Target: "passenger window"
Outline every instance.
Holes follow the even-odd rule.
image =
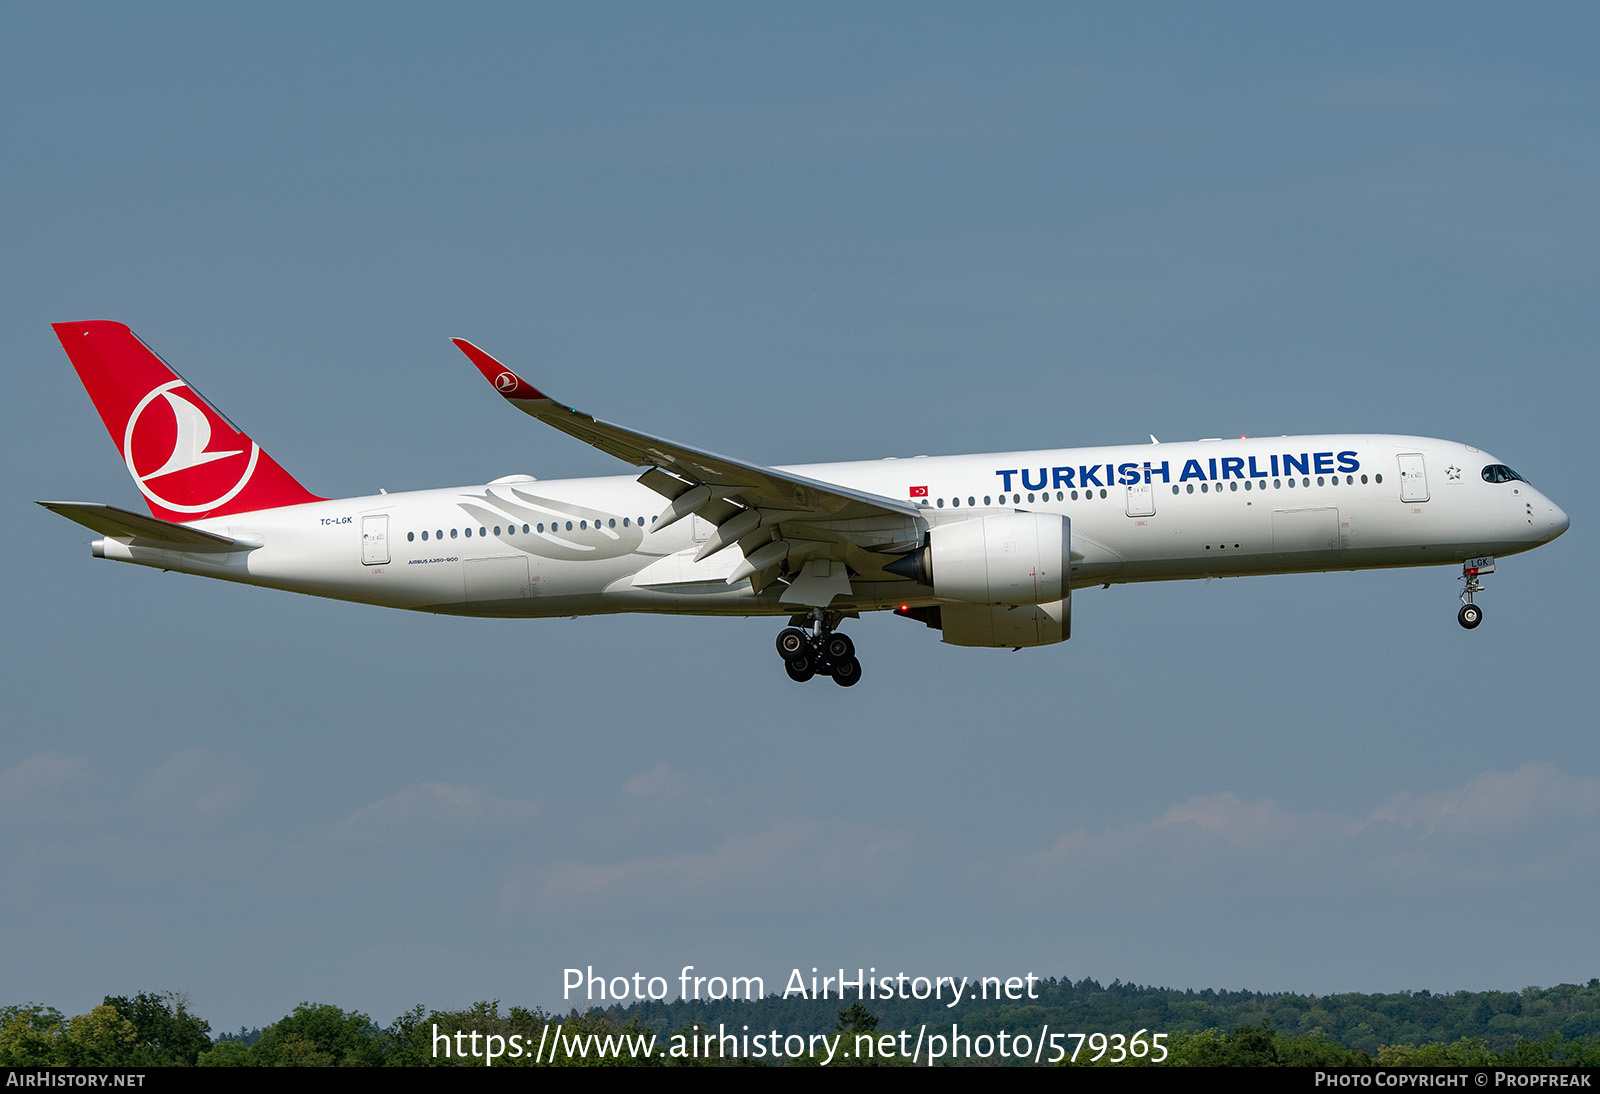
[[[414,541],[415,535],[413,532],[407,532],[407,541],[410,542]]]

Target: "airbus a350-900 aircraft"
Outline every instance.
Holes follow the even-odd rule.
[[[1494,456],[1462,443],[1408,436],[1334,435],[1187,442],[774,467],[728,458],[606,423],[551,399],[476,346],[454,342],[510,405],[640,469],[639,475],[549,481],[514,474],[477,486],[326,500],[310,493],[122,325],[97,320],[53,326],[153,516],[94,503],[40,503],[103,536],[91,545],[97,557],[350,601],[438,613],[498,617],[547,617],[620,612],[791,616],[776,640],[788,674],[800,682],[824,674],[849,687],[862,670],[840,620],[878,609],[922,621],[954,645],[1013,648],[1054,644],[1070,637],[1072,590],[1095,584],[1456,563],[1463,567],[1459,623],[1470,630],[1483,618],[1474,598],[1496,558],[1543,545],[1568,529],[1565,512]]]

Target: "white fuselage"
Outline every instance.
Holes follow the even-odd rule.
[[[1401,436],[1341,435],[1221,440],[810,465],[779,470],[920,506],[920,518],[884,516],[872,530],[878,538],[917,544],[931,527],[1002,511],[1061,514],[1071,519],[1071,586],[1204,577],[1458,563],[1479,555],[1505,556],[1543,544],[1567,529],[1566,513],[1523,480],[1487,481],[1482,470],[1500,461],[1470,446],[1443,440]],[[744,615],[792,613],[794,605],[780,603],[781,582],[755,593],[749,580],[725,581],[742,559],[734,548],[695,563],[692,556],[713,528],[695,516],[651,532],[664,498],[626,476],[544,481],[516,475],[477,487],[430,490],[317,502],[199,521],[192,526],[260,545],[249,551],[192,554],[109,538],[96,543],[97,555],[314,595],[415,610],[472,615],[538,617],[633,611]],[[861,580],[831,610],[870,610],[940,603],[929,588],[904,579]]]

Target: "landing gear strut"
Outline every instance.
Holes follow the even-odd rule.
[[[1494,572],[1494,560],[1491,555],[1467,560],[1463,565],[1463,572],[1461,580],[1465,583],[1460,598],[1462,606],[1458,613],[1458,622],[1465,629],[1475,629],[1482,621],[1483,615],[1482,609],[1474,603],[1474,594],[1485,591],[1485,586],[1478,580],[1479,576]]]
[[[861,669],[852,640],[847,636],[832,629],[843,618],[840,613],[814,607],[808,614],[791,617],[790,626],[779,633],[776,645],[790,679],[803,683],[817,675],[831,676],[839,686],[848,687],[860,681]]]

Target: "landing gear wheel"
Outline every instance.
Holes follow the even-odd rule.
[[[786,671],[792,680],[803,682],[819,676],[832,676],[841,687],[853,686],[860,678],[861,667],[855,655],[855,645],[847,635],[835,633],[833,629],[847,613],[830,612],[814,606],[807,613],[791,616],[787,627],[778,634],[776,641],[777,650],[784,661]]]
[[[1474,604],[1465,604],[1458,613],[1458,621],[1462,627],[1469,630],[1477,627],[1482,621],[1483,616],[1482,609]]]
[[[781,631],[777,637],[776,643],[779,654],[787,661],[791,661],[798,657],[805,657],[810,645],[810,640],[804,631],[795,627],[789,627]]]
[[[785,661],[785,669],[789,677],[796,682],[806,682],[812,679],[816,673],[809,658],[802,658]]]
[[[824,637],[822,641],[822,653],[827,660],[836,664],[852,659],[855,653],[853,642],[848,636],[841,633],[834,633]]]

